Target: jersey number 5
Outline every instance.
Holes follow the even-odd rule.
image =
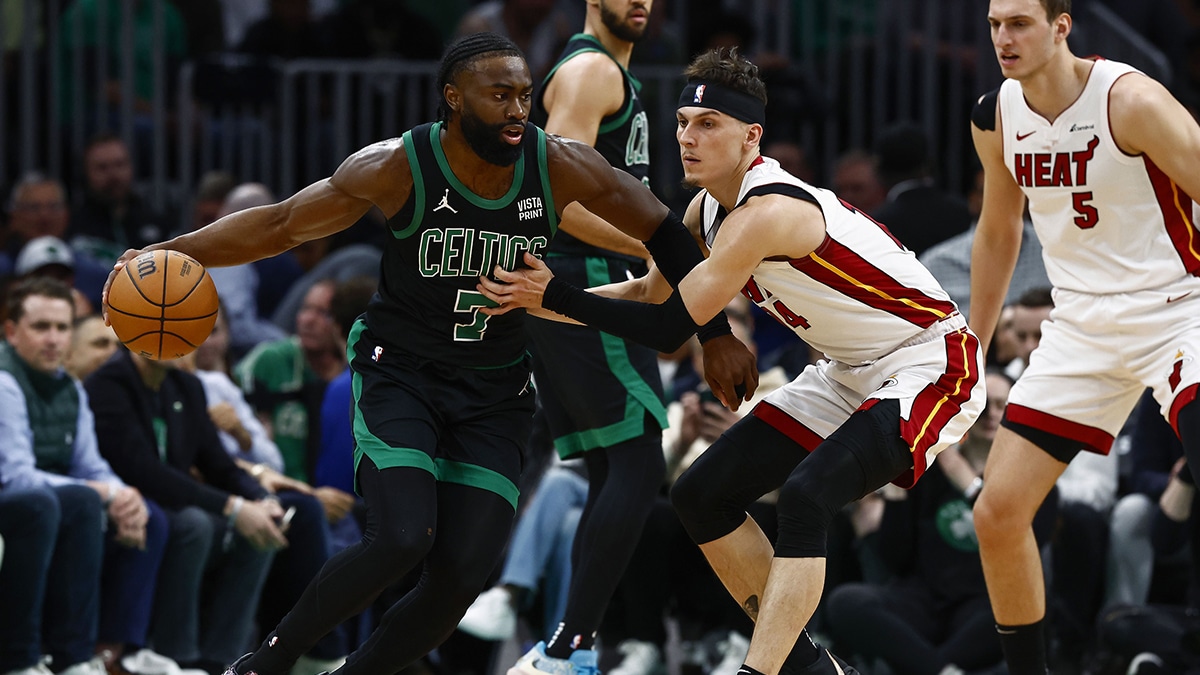
[[[498,305],[489,299],[481,293],[474,291],[458,289],[454,312],[471,313],[471,323],[455,323],[454,336],[454,341],[479,341],[483,339],[489,316],[478,311],[484,307],[494,307]]]
[[[1092,229],[1098,222],[1098,212],[1095,206],[1089,203],[1093,198],[1093,193],[1090,191],[1072,193],[1073,203],[1073,207],[1078,215],[1074,219],[1074,224],[1081,229]]]

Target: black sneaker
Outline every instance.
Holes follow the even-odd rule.
[[[823,654],[816,662],[799,672],[802,675],[860,675],[859,671],[844,661],[827,650],[823,650]]]
[[[232,664],[226,668],[223,675],[239,675],[238,667],[250,658],[253,652],[245,654],[239,658]],[[258,675],[252,671],[243,674],[246,675]]]

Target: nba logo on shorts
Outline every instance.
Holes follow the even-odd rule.
[[[699,84],[695,90],[693,102],[696,103],[701,103],[705,92],[706,86],[705,84]]]
[[[383,352],[382,346],[375,346],[373,351],[372,360],[375,362],[379,362]]]

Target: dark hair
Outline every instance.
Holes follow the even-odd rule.
[[[24,278],[9,289],[6,304],[6,319],[15,323],[20,321],[25,312],[24,303],[29,297],[38,296],[64,300],[70,305],[72,313],[72,321],[74,321],[74,302],[71,287],[62,281],[51,277],[39,276]]]
[[[1071,0],[1040,0],[1043,6],[1046,11],[1048,20],[1052,21],[1061,14],[1071,14]]]
[[[495,33],[483,32],[464,36],[448,46],[442,57],[437,78],[437,87],[439,96],[438,119],[446,122],[450,116],[450,111],[445,101],[443,93],[446,85],[454,82],[460,73],[481,57],[495,55],[516,56],[524,59],[523,53],[509,38]]]
[[[229,172],[214,170],[205,173],[201,178],[196,190],[195,201],[217,201],[222,202],[237,185],[235,177]]]
[[[716,83],[728,88],[748,95],[760,101],[765,105],[767,101],[766,87],[759,75],[759,70],[757,66],[739,54],[737,47],[713,49],[705,52],[694,58],[683,72],[688,81],[699,80]]]
[[[125,141],[122,137],[111,131],[103,130],[90,137],[86,143],[83,150],[83,156],[87,157],[94,148],[100,145],[115,142],[125,145]]]
[[[1050,287],[1036,287],[1023,292],[1013,305],[1026,308],[1034,308],[1053,307],[1052,290]]]
[[[344,337],[348,335],[356,320],[366,309],[378,286],[377,280],[369,276],[362,275],[353,277],[340,282],[335,287],[331,300],[331,311],[333,319]]]

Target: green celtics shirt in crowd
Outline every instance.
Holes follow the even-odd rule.
[[[625,90],[624,100],[618,111],[601,119],[594,147],[611,166],[623,170],[649,185],[649,145],[647,116],[639,96],[641,83],[613,57],[594,36],[580,33],[573,36],[566,45],[560,58],[538,90],[534,118],[541,125],[549,118],[543,100],[544,92],[557,71],[564,63],[582,53],[597,52],[610,56],[622,72]],[[551,247],[551,254],[618,256],[613,252],[591,246],[564,232],[557,236]]]
[[[284,474],[308,483],[317,456],[320,439],[319,424],[319,411],[326,384],[307,363],[297,337],[263,343],[254,348],[235,368],[235,379],[240,383],[247,400],[258,413],[269,421],[273,440],[280,450],[284,463]]]

